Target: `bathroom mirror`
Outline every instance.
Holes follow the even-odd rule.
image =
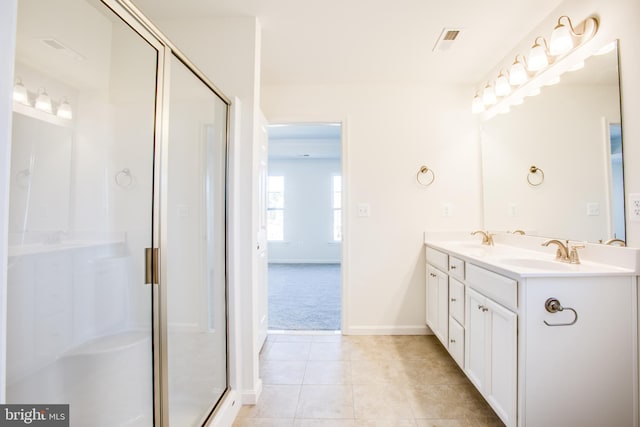
[[[10,200],[11,212],[9,224],[9,232],[23,235],[29,233],[58,232],[67,231],[69,223],[71,156],[73,137],[73,130],[68,127],[59,126],[40,119],[17,113],[13,113],[11,161],[11,191]]]
[[[559,84],[543,87],[539,95],[525,98],[523,104],[511,107],[510,112],[498,115],[484,122],[481,133],[485,228],[494,231],[525,230],[528,234],[565,239],[599,242],[615,238],[625,240],[624,219],[624,186],[622,178],[622,137],[617,47],[610,52],[589,57],[582,69],[564,73]]]

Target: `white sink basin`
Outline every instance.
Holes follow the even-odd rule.
[[[496,258],[491,260],[495,262],[495,263],[518,268],[552,271],[569,271],[576,270],[579,266],[575,264],[564,263],[560,261],[532,258]]]

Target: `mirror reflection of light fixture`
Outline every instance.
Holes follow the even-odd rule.
[[[539,71],[545,68],[549,65],[546,46],[546,40],[542,37],[537,37],[534,42],[534,44],[531,48],[528,56],[527,65],[529,71],[534,72]],[[538,40],[542,40],[543,44],[539,44]]]
[[[65,97],[58,107],[56,115],[61,118],[65,119],[69,119],[69,120],[73,118],[73,113],[70,105],[66,99]]]
[[[29,105],[29,99],[27,90],[20,79],[18,79],[14,86],[13,91],[13,100],[22,104]]]
[[[47,94],[46,89],[42,89],[36,99],[35,104],[35,108],[48,113],[52,113],[52,104],[50,96]]]

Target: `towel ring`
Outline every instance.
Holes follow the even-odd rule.
[[[537,186],[541,185],[544,181],[544,172],[539,168],[534,165],[533,165],[529,168],[529,172],[527,176],[527,182],[532,186]],[[533,177],[537,177],[539,174],[539,178],[534,179],[532,180]]]
[[[424,165],[422,165],[416,175],[416,179],[419,184],[426,187],[430,185],[434,182],[435,178],[435,174],[433,170]],[[424,182],[421,180],[421,176],[425,176],[426,175],[430,175],[430,179],[427,180],[429,181]]]
[[[130,186],[133,182],[133,177],[129,169],[125,168],[115,174],[115,181],[117,185],[123,188],[126,188]]]

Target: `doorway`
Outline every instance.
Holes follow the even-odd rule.
[[[340,123],[287,123],[268,126],[268,168],[267,189],[268,293],[269,330],[292,331],[314,330],[339,331],[342,323],[342,307],[341,261],[342,257],[343,215],[342,205],[343,197],[341,148],[342,127]]]

